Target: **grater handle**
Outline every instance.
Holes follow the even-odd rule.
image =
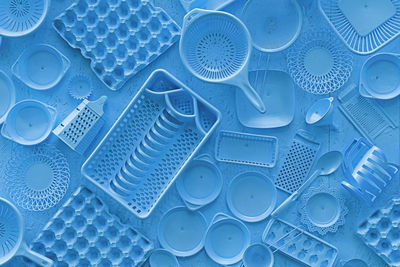
[[[87,107],[88,107],[92,110],[98,115],[101,116],[103,113],[104,115],[104,106],[107,99],[107,96],[101,96],[101,97],[94,101],[90,101],[87,103]]]

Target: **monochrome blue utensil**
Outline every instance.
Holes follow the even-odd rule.
[[[157,249],[153,250],[149,258],[149,261],[150,267],[166,267],[164,266],[171,267],[180,267],[179,263],[176,257],[172,253],[167,250],[163,249]]]
[[[120,218],[109,211],[109,207],[93,192],[85,187],[79,187],[73,194],[69,200],[62,206],[44,227],[41,232],[31,245],[32,250],[47,256],[57,262],[57,266],[91,266],[95,265],[102,266],[112,265],[127,266],[139,266],[146,260],[154,246],[151,241],[128,224],[121,222]]]
[[[250,233],[247,227],[242,222],[222,213],[217,213],[214,217],[207,231],[205,243],[205,249],[208,256],[217,263],[223,265],[235,264],[241,260],[246,250],[250,243]]]
[[[50,208],[56,205],[63,197],[67,191],[70,180],[70,171],[68,162],[66,158],[58,149],[51,145],[47,144],[41,144],[39,145],[26,147],[20,146],[14,149],[14,153],[6,165],[5,179],[8,193],[14,202],[19,206],[25,209],[33,211],[42,211]]]
[[[273,253],[270,248],[260,243],[256,243],[258,244],[253,244],[248,247],[244,253],[242,263],[243,261],[243,267],[272,267],[274,264],[274,257]]]
[[[149,78],[96,149],[82,167],[82,174],[140,218],[144,218],[148,216],[185,166],[213,131],[220,120],[220,113],[213,107],[170,74],[163,70],[156,70]]]
[[[57,114],[56,109],[39,101],[31,99],[27,99],[17,103],[11,108],[3,125],[1,131],[2,136],[17,143],[24,145],[35,145],[44,141],[50,134],[54,124]]]
[[[257,172],[245,172],[236,176],[229,185],[226,195],[228,207],[235,216],[244,221],[251,222],[258,222],[268,217],[273,210],[275,206],[277,195],[276,189],[271,179]]]
[[[50,0],[2,0],[0,3],[0,35],[12,37],[16,37],[20,36],[25,35],[35,30],[43,21],[47,13],[50,4]]]
[[[47,44],[36,44],[29,47],[25,50],[23,52],[11,68],[14,75],[28,86],[37,90],[46,90],[51,88],[58,84],[70,67],[70,61],[55,48]]]
[[[252,39],[253,46],[257,49],[264,52],[277,52],[283,50],[291,45],[296,40],[300,33],[302,27],[303,17],[302,11],[300,6],[296,0],[283,0],[276,2],[273,0],[250,0],[246,2],[241,15],[241,19],[248,29]],[[274,9],[270,7],[274,5]]]
[[[277,159],[278,147],[278,138],[271,136],[257,135],[237,132],[225,131],[220,131],[217,138],[215,153],[215,158],[220,161],[265,167],[274,168]]]
[[[184,8],[187,13],[193,9],[197,8],[209,10],[220,10],[222,9],[231,3],[232,3],[236,0],[180,0],[181,4]]]
[[[205,218],[199,211],[192,211],[184,207],[177,207],[170,210],[163,215],[158,226],[158,238],[162,247],[173,253],[175,255],[181,257],[186,257],[194,255],[202,249],[204,245],[206,231],[208,226]]]
[[[66,117],[63,122],[54,129],[53,133],[72,149],[81,154],[83,154],[98,134],[104,124],[104,120],[102,117],[104,113],[104,105],[107,99],[107,96],[103,96],[94,101],[89,101],[85,99],[79,106],[75,108],[73,112]]]
[[[14,104],[16,99],[15,90],[14,84],[10,78],[4,71],[0,70],[0,97],[1,95],[0,102],[0,124],[4,122],[9,111]]]
[[[80,74],[74,76],[69,80],[68,85],[68,91],[69,95],[75,99],[80,100],[86,99],[92,94],[93,88],[92,82],[90,78],[84,75]]]
[[[244,24],[237,18],[229,13],[218,11],[210,11],[199,9],[194,9],[184,17],[183,29],[179,47],[180,55],[184,64],[190,72],[198,78],[209,82],[222,83],[236,86],[240,88],[251,103],[261,112],[265,112],[265,107],[259,95],[250,84],[248,80],[248,65],[252,47],[250,34]]]
[[[379,49],[397,37],[400,33],[400,4],[398,1],[386,0],[377,1],[371,0],[319,0],[319,7],[323,15],[334,30],[350,50],[356,53],[363,55],[372,53]]]
[[[53,266],[53,261],[29,249],[23,240],[23,233],[24,229],[22,216],[15,206],[5,199],[0,198],[0,228],[2,229],[0,237],[0,264],[2,265],[8,261],[15,256],[23,256],[28,258],[37,264],[45,267],[49,266]]]
[[[397,97],[400,93],[400,55],[389,53],[382,53],[373,56],[367,59],[364,63],[361,70],[360,77],[359,91],[362,96],[371,98],[384,99],[391,99]]]
[[[337,127],[334,125],[333,116],[333,108],[334,110],[333,103],[333,97],[328,97],[330,98],[324,98],[319,100],[312,105],[307,111],[305,119],[307,124],[317,126],[332,126],[335,128]]]
[[[153,6],[152,1],[143,0],[127,0],[115,1],[102,0],[96,1],[84,0],[74,3],[53,21],[53,26],[60,36],[73,48],[79,49],[83,57],[89,59],[91,68],[99,79],[111,90],[118,90],[133,76],[152,62],[162,54],[179,39],[180,28],[163,9]]]

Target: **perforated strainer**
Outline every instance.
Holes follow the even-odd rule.
[[[0,197],[0,266],[15,256],[23,256],[28,258],[36,263],[41,266],[52,266],[53,262],[49,259],[37,253],[30,250],[22,240],[23,238],[23,224],[22,217],[20,213],[15,206],[8,201]]]
[[[209,82],[222,83],[238,86],[255,107],[261,112],[265,112],[265,107],[263,102],[259,95],[249,83],[248,78],[248,64],[251,51],[251,37],[246,27],[239,19],[232,15],[225,12],[217,11],[208,11],[200,9],[195,9],[185,16],[183,25],[182,36],[180,42],[180,56],[185,66],[198,78]]]
[[[42,22],[46,16],[49,4],[49,0],[0,0],[0,35],[15,37],[25,35],[31,32],[37,28]]]

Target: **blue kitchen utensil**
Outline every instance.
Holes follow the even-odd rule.
[[[277,217],[281,213],[291,204],[296,201],[303,191],[309,187],[314,181],[317,177],[329,175],[335,172],[340,166],[342,162],[343,158],[343,154],[338,151],[329,151],[324,154],[319,158],[315,167],[315,170],[309,178],[294,192],[282,203],[280,205],[272,214],[273,217]]]
[[[336,232],[339,226],[344,225],[345,221],[344,217],[349,212],[345,205],[345,201],[344,197],[340,195],[337,189],[324,184],[319,186],[310,188],[301,196],[299,204],[299,209],[301,216],[301,222],[306,225],[310,232],[318,232],[321,236],[329,232]]]
[[[353,67],[353,58],[340,41],[336,39],[326,29],[321,31],[309,32],[295,42],[289,49],[287,56],[287,61],[289,73],[298,86],[309,93],[316,94],[327,94],[335,91],[341,88],[349,78]]]
[[[343,170],[345,174],[345,180],[341,183],[344,187],[370,205],[399,171],[399,166],[393,163],[389,163],[383,151],[379,148],[363,138],[355,139],[348,145],[344,151]]]
[[[92,94],[93,88],[92,83],[90,78],[84,75],[80,74],[73,76],[70,80],[68,84],[68,91],[71,97],[75,99],[80,100],[86,99]]]
[[[196,209],[206,205],[212,202],[217,198],[221,191],[223,183],[222,175],[218,167],[213,163],[208,155],[204,155],[191,160],[178,177],[176,183],[177,190],[181,197],[187,205],[189,209]]]
[[[154,250],[153,250],[149,258],[149,261],[150,267],[180,267],[180,266],[176,257],[172,253],[167,250],[163,249],[156,249]]]
[[[8,261],[15,256],[23,256],[28,258],[33,261],[37,264],[44,267],[49,266],[53,266],[53,261],[37,253],[30,250],[27,246],[23,240],[23,233],[24,229],[22,217],[20,213],[16,207],[8,201],[6,199],[0,198],[0,227],[1,231],[0,242],[1,251],[0,249],[0,264],[2,265]]]
[[[0,35],[12,37],[16,37],[28,34],[35,30],[43,21],[47,13],[50,2],[49,0],[2,0],[0,3]]]
[[[105,204],[96,194],[87,188],[83,187],[79,187],[71,197],[56,213],[44,227],[39,235],[33,242],[31,247],[34,251],[47,256],[57,262],[57,266],[91,266],[95,265],[102,266],[139,266],[146,260],[154,246],[152,242],[129,225],[121,222],[120,218],[109,212],[109,208]]]
[[[243,22],[249,30],[252,40],[253,46],[259,50],[265,52],[277,52],[283,50],[291,45],[296,40],[300,33],[303,19],[302,11],[297,1],[298,0],[283,0],[276,2],[273,0],[249,0],[244,7],[241,17]],[[271,8],[272,5],[275,8]]]
[[[342,263],[342,267],[368,267],[368,265],[364,260],[358,259],[352,259]]]
[[[380,209],[374,212],[364,221],[360,224],[357,230],[357,234],[365,244],[369,247],[390,266],[396,266],[400,265],[400,249],[398,245],[400,233],[398,225],[400,221],[400,200],[399,196],[394,196],[390,202]]]
[[[246,267],[272,267],[274,264],[274,257],[273,253],[270,248],[260,243],[256,243],[258,244],[253,244],[248,247],[245,252],[243,256],[243,266]]]
[[[362,96],[371,98],[384,99],[391,99],[397,97],[400,93],[400,56],[396,54],[386,53],[381,53],[371,57],[365,61],[361,70],[360,77],[359,91]]]
[[[197,8],[209,10],[220,10],[222,9],[231,3],[232,3],[236,0],[180,0],[181,4],[187,13],[188,12],[192,10],[192,9]]]
[[[276,188],[270,178],[256,172],[245,172],[236,176],[231,182],[228,188],[226,195],[228,207],[233,214],[240,219],[247,222],[258,222],[268,217],[275,207],[277,196]]]
[[[242,260],[245,251],[250,243],[250,233],[247,227],[241,222],[222,213],[217,213],[214,217],[207,231],[205,243],[205,249],[208,256],[217,263],[223,265],[227,265],[234,264]]]
[[[294,117],[295,109],[295,94],[293,81],[288,73],[276,70],[258,70],[249,72],[249,79],[250,83],[261,97],[264,105],[268,107],[264,113],[260,113],[252,104],[247,101],[242,101],[245,96],[241,90],[236,90],[236,110],[237,116],[241,124],[247,127],[256,128],[271,128],[282,127],[290,124]]]
[[[259,95],[250,84],[248,80],[248,65],[252,47],[250,35],[245,25],[237,18],[229,13],[218,11],[208,11],[200,9],[194,9],[184,17],[182,35],[179,48],[182,61],[189,71],[198,78],[210,82],[219,83],[223,83],[236,86],[240,88],[252,104],[261,112],[265,112],[265,107]]]
[[[67,58],[52,46],[45,44],[35,44],[30,46],[25,50],[23,52],[11,68],[14,75],[28,86],[37,90],[46,90],[51,88],[58,84],[70,67],[70,60]]]
[[[215,158],[220,161],[242,164],[252,165],[264,167],[274,167],[277,159],[278,145],[278,140],[276,137],[260,135],[256,135],[237,132],[225,131],[220,131],[217,139],[215,151]]]
[[[156,70],[148,79],[111,129],[82,167],[82,174],[127,208],[138,217],[143,218],[148,216],[171,185],[180,172],[213,131],[220,120],[220,113],[213,107],[170,74],[163,70]]]
[[[319,8],[333,29],[351,51],[363,55],[372,53],[388,43],[399,35],[400,31],[400,4],[398,1],[386,0],[377,1],[373,0],[319,0]]]
[[[389,128],[395,129],[397,127],[393,121],[381,107],[379,104],[368,98],[362,97],[356,89],[356,85],[351,82],[338,96],[338,100],[341,102],[339,108],[347,118],[363,136],[371,142]]]
[[[107,99],[105,95],[94,101],[89,101],[85,99],[79,106],[75,108],[73,112],[68,115],[61,124],[56,127],[53,131],[53,133],[72,149],[81,154],[83,154],[96,137],[104,124],[104,120],[102,117],[104,113],[104,105]]]
[[[292,142],[291,146],[281,166],[278,174],[275,180],[275,184],[278,188],[291,194],[299,188],[303,183],[313,163],[319,149],[320,145],[316,138],[312,134],[308,132],[303,130],[299,130],[295,135]]]
[[[4,122],[8,113],[11,108],[15,103],[16,96],[15,95],[15,89],[14,84],[10,78],[6,73],[1,70],[0,71],[0,97],[1,95],[0,102],[0,124]]]
[[[45,140],[52,130],[56,117],[57,113],[54,108],[36,100],[28,99],[29,100],[24,100],[17,103],[11,108],[3,125],[1,131],[3,137],[23,145],[35,145]]]
[[[328,97],[330,98],[324,98],[319,100],[312,105],[307,111],[305,119],[307,124],[317,126],[331,126],[336,127],[334,126],[333,115],[333,108],[334,110],[333,103],[333,97]]]
[[[271,219],[268,223],[263,233],[262,240],[266,245],[274,248],[278,251],[307,266],[315,267],[322,266],[330,267],[334,265],[336,259],[338,254],[338,249],[330,244],[319,238],[303,230],[298,227],[280,219]]]
[[[118,90],[133,76],[152,62],[162,54],[179,39],[180,28],[163,9],[153,6],[152,1],[132,0],[111,1],[105,0],[94,1],[84,0],[73,4],[54,20],[53,25],[58,34],[73,48],[79,49],[83,57],[89,59],[91,68],[99,79],[111,90]]]
[[[164,214],[160,221],[158,228],[158,236],[161,246],[177,256],[182,257],[192,256],[198,252],[203,248],[204,244],[207,227],[207,221],[201,213],[197,211],[192,211],[184,207],[176,207]]]
[[[5,178],[8,192],[10,196],[17,205],[25,209],[33,211],[42,211],[50,208],[56,205],[63,197],[67,191],[70,179],[70,171],[68,162],[64,155],[52,145],[44,144],[30,147],[24,147],[20,146],[14,150],[12,157],[8,162],[6,166]]]

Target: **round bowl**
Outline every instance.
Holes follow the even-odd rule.
[[[270,248],[265,245],[260,243],[261,244],[254,244],[248,247],[245,252],[243,258],[243,263],[244,267],[272,267],[274,264],[274,256]]]

